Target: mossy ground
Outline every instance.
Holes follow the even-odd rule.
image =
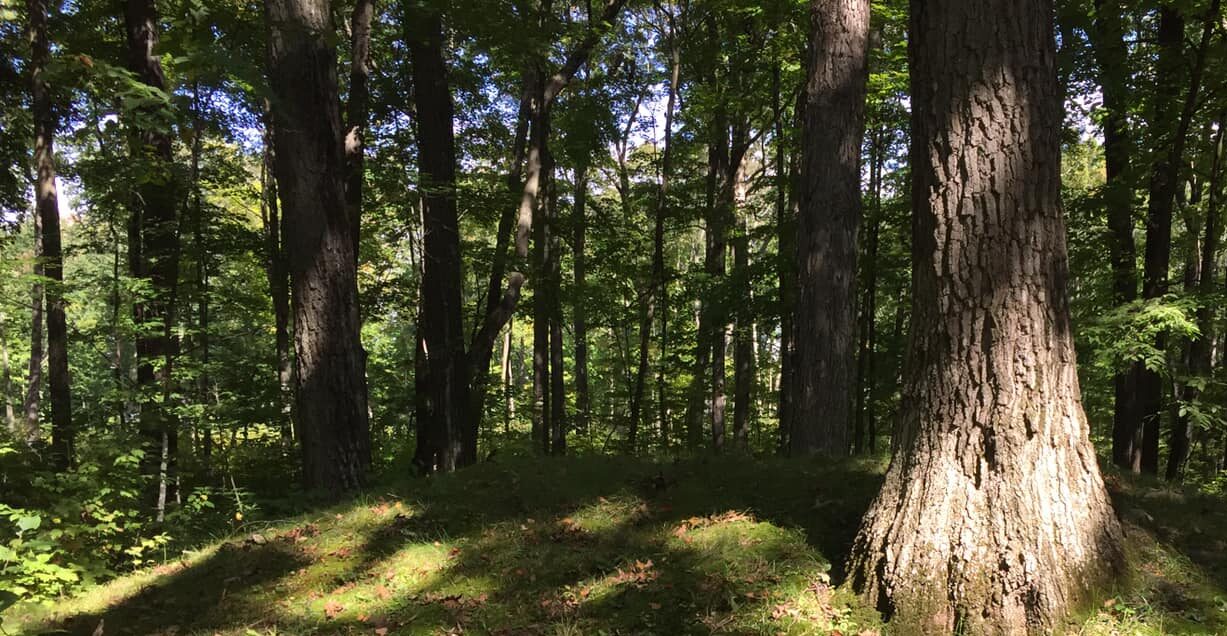
[[[410,481],[373,490],[357,501],[281,521],[243,525],[230,539],[59,603],[19,606],[6,613],[4,626],[10,634],[71,633],[102,634],[483,634],[506,635],[634,634],[829,634],[890,633],[870,608],[839,586],[841,565],[862,514],[880,483],[882,461],[851,462],[833,466],[802,460],[714,458],[662,464],[608,457],[553,459],[506,457],[448,476]],[[1070,630],[1088,634],[1225,633],[1227,627],[1227,511],[1221,501],[1167,494],[1146,485],[1114,479],[1119,505],[1130,520],[1131,573]]]

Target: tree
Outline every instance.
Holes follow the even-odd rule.
[[[1054,65],[1053,6],[1048,0],[974,2],[912,2],[911,30],[914,286],[907,376],[895,443],[896,451],[882,489],[865,516],[850,557],[849,570],[854,587],[876,601],[889,618],[927,633],[1039,633],[1057,628],[1065,613],[1122,563],[1121,532],[1101,478],[1081,402],[1070,321],[1065,228],[1060,200],[1061,96]],[[949,56],[952,45],[963,53]]]
[[[51,404],[52,435],[51,454],[53,465],[60,471],[68,470],[74,460],[74,435],[71,410],[71,393],[67,347],[67,328],[63,287],[63,265],[54,147],[57,120],[46,75],[50,54],[50,42],[47,31],[47,0],[29,0],[28,7],[32,48],[32,108],[35,126],[34,157],[37,179],[35,186],[37,212],[41,227],[41,265],[47,281],[46,300],[48,381]]]
[[[460,464],[462,454],[461,439],[469,390],[461,298],[461,259],[456,200],[456,159],[453,129],[453,107],[443,54],[444,35],[440,13],[414,2],[406,5],[406,28],[413,68],[414,96],[417,115],[418,157],[424,224],[423,265],[420,328],[425,356],[426,386],[430,408],[424,424],[430,431],[423,449],[419,448],[417,461],[422,469],[450,472]]]
[[[855,383],[856,312],[855,281],[858,230],[861,218],[860,161],[864,122],[870,7],[866,0],[847,0],[840,2],[813,1],[808,60],[802,147],[800,207],[797,235],[797,280],[796,315],[802,318],[795,322],[792,412],[791,451],[795,454],[819,453],[834,456],[847,455],[849,430],[852,424]]]
[[[350,490],[362,487],[371,461],[364,352],[360,341],[354,247],[344,188],[345,155],[337,83],[337,59],[329,0],[270,0],[264,4],[268,33],[268,71],[273,97],[276,176],[282,207],[294,322],[294,373],[296,417],[301,441],[304,485],[309,489]]]
[[[168,501],[173,500],[178,448],[178,424],[168,405],[172,387],[172,369],[177,350],[177,341],[173,334],[179,262],[178,195],[175,185],[166,78],[156,51],[159,38],[159,17],[154,0],[126,0],[124,16],[127,36],[128,69],[153,97],[153,104],[130,114],[131,142],[134,166],[139,170],[137,195],[131,203],[128,229],[129,269],[134,278],[146,281],[149,289],[145,296],[134,303],[133,313],[137,331],[137,384],[140,391],[140,427],[144,440],[143,474],[151,477],[152,501],[158,520],[162,519]]]

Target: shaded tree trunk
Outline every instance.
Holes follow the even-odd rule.
[[[264,117],[264,146],[262,170],[262,221],[265,245],[265,264],[274,314],[275,358],[277,377],[283,406],[280,427],[283,446],[290,447],[295,435],[292,407],[293,401],[293,376],[290,348],[290,308],[288,266],[286,259],[284,226],[279,209],[275,154],[274,129],[271,110],[266,106]]]
[[[351,52],[349,90],[346,117],[346,129],[344,141],[345,161],[345,203],[350,222],[354,258],[358,260],[360,253],[366,127],[368,123],[369,91],[368,87],[372,21],[374,10],[374,0],[356,0],[351,16]]]
[[[36,210],[41,226],[41,264],[46,282],[46,301],[48,383],[51,406],[52,440],[50,451],[52,465],[59,471],[66,471],[74,462],[74,435],[71,410],[71,395],[67,347],[67,330],[63,289],[63,263],[54,153],[54,137],[58,120],[51,101],[50,88],[45,75],[50,56],[50,45],[47,29],[47,0],[29,0],[27,4],[32,46],[32,109],[35,133],[34,147]]]
[[[1220,213],[1223,164],[1225,114],[1219,116],[1217,132],[1213,136],[1211,151],[1211,164],[1208,197],[1196,292],[1200,297],[1196,317],[1200,333],[1188,345],[1188,372],[1195,378],[1206,378],[1210,375],[1212,363],[1212,344],[1214,336],[1213,310],[1210,299],[1215,290],[1216,265],[1221,235]],[[1182,478],[1191,448],[1189,414],[1184,412],[1176,415],[1169,441],[1169,458],[1165,475],[1168,480],[1175,481]],[[1189,404],[1197,402],[1201,393],[1198,385],[1186,381],[1182,391],[1182,403]]]
[[[2,314],[0,316],[0,362],[2,366],[0,370],[0,390],[2,390],[5,409],[5,421],[14,439],[21,439],[22,431],[15,415],[12,399],[12,380],[9,351],[7,339],[7,332]]]
[[[421,326],[431,407],[427,425],[431,430],[429,437],[435,444],[433,461],[428,468],[449,472],[462,464],[464,419],[468,402],[468,383],[463,321],[460,241],[456,197],[456,158],[453,128],[453,106],[443,54],[444,33],[440,14],[418,5],[407,7],[406,29],[413,69],[414,94],[417,117],[418,157],[424,220]]]
[[[855,588],[877,602],[888,618],[922,633],[1043,633],[1059,629],[1065,614],[1123,565],[1122,534],[1100,476],[1080,398],[1066,284],[1068,273],[1060,195],[1061,94],[1056,76],[1051,2],[914,0],[911,32],[914,277],[909,358],[895,457],[855,541],[848,569]],[[963,54],[947,54],[956,45]]]
[[[1133,234],[1135,229],[1132,214],[1132,187],[1130,179],[1130,145],[1128,125],[1128,76],[1124,18],[1118,0],[1096,0],[1094,25],[1091,31],[1093,48],[1099,69],[1099,80],[1106,114],[1103,125],[1106,178],[1104,196],[1109,234],[1109,251],[1112,268],[1113,300],[1118,305],[1128,304],[1137,298],[1136,251]],[[1131,367],[1116,374],[1114,378],[1114,409],[1112,455],[1114,463],[1121,468],[1140,470],[1141,449],[1134,444],[1135,437],[1140,437],[1141,422],[1136,400],[1137,369]]]
[[[858,454],[873,453],[875,435],[874,410],[874,399],[876,380],[874,365],[876,342],[877,269],[881,219],[881,194],[885,130],[874,130],[871,142],[869,187],[873,208],[869,223],[862,288],[862,296],[859,325],[860,331],[857,359],[855,422],[853,440],[853,450]]]
[[[129,225],[129,267],[134,278],[147,280],[151,294],[134,303],[134,320],[137,330],[137,386],[140,393],[140,429],[145,440],[142,473],[150,477],[156,492],[151,498],[159,520],[163,518],[168,500],[175,498],[173,487],[176,482],[178,424],[165,401],[171,392],[172,371],[177,345],[172,332],[175,322],[175,298],[179,269],[178,196],[173,178],[166,176],[173,162],[171,137],[167,131],[156,127],[142,128],[135,123],[131,141],[134,162],[149,178],[139,186],[139,195],[133,203]],[[167,86],[157,52],[159,19],[154,0],[126,0],[125,21],[128,51],[128,67],[141,82],[158,91],[167,91]]]
[[[273,94],[278,187],[282,202],[294,322],[295,412],[301,440],[304,485],[309,489],[350,490],[363,486],[370,463],[370,440],[364,354],[360,338],[354,246],[344,190],[344,143],[337,84],[336,53],[331,12],[327,0],[270,0],[264,4],[269,33],[269,75]]]
[[[576,301],[572,307],[573,315],[576,401],[575,429],[580,432],[586,432],[590,424],[591,404],[589,381],[587,317],[586,305],[588,301],[587,288],[586,241],[587,219],[588,161],[584,160],[576,167],[573,215],[573,261],[575,293]]]
[[[553,166],[548,146],[549,130],[549,114],[544,108],[544,86],[541,80],[542,71],[534,74],[536,80],[531,132],[530,168],[535,168],[537,190],[546,194],[542,197],[534,197],[532,234],[534,286],[533,293],[533,405],[532,435],[540,450],[549,455],[551,438],[550,405],[550,322],[552,312],[549,283],[547,279],[551,247],[549,222],[544,216]]]
[[[745,289],[745,302],[736,306],[733,336],[734,370],[734,393],[733,444],[740,449],[749,449],[749,425],[754,406],[753,402],[755,379],[754,325],[750,253],[749,226],[746,216],[750,213],[745,207],[747,185],[743,169],[738,170],[734,176],[735,204],[737,219],[736,233],[732,241],[734,257],[733,278],[738,288]]]
[[[672,131],[680,80],[681,54],[677,38],[675,20],[672,13],[667,13],[668,44],[670,59],[670,72],[664,119],[663,146],[653,232],[653,261],[652,268],[653,290],[659,310],[659,357],[656,380],[657,386],[657,406],[662,448],[668,449],[670,445],[670,429],[666,396],[666,370],[668,346],[668,283],[666,271],[664,250],[665,238],[665,223],[670,214],[670,191],[673,168],[673,138]]]
[[[33,240],[33,264],[32,268],[33,280],[31,287],[31,309],[30,356],[28,364],[26,391],[23,403],[23,413],[22,438],[28,446],[34,447],[42,443],[40,412],[44,354],[45,356],[44,333],[45,318],[44,309],[44,275],[42,255],[42,227],[41,216],[36,213],[32,216]]]
[[[1158,95],[1153,123],[1161,150],[1152,172],[1149,185],[1143,289],[1143,297],[1149,299],[1160,298],[1168,291],[1171,250],[1171,230],[1173,206],[1179,185],[1179,174],[1189,129],[1196,109],[1207,48],[1220,3],[1215,0],[1209,11],[1196,59],[1192,66],[1182,108],[1177,108],[1187,62],[1183,54],[1184,18],[1179,8],[1169,5],[1161,7],[1158,31],[1159,56],[1156,70]],[[1140,467],[1143,472],[1158,474],[1160,426],[1164,394],[1162,373],[1138,363],[1137,395],[1142,425]],[[1160,336],[1156,344],[1159,349],[1166,348],[1166,337]]]
[[[797,239],[797,266],[798,288],[796,315],[803,317],[796,322],[793,415],[796,426],[792,432],[791,453],[798,454],[846,455],[849,449],[848,436],[852,424],[856,368],[856,312],[855,283],[858,232],[861,214],[860,163],[864,124],[870,8],[866,0],[812,3],[803,135],[801,197]]]

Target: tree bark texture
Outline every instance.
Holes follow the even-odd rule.
[[[272,87],[278,185],[283,206],[287,259],[291,285],[294,322],[296,415],[301,437],[304,485],[309,489],[350,490],[363,486],[371,459],[364,354],[360,340],[354,248],[344,192],[345,155],[337,83],[336,53],[330,4],[327,0],[270,0],[264,5],[269,29],[269,74]]]
[[[794,352],[792,453],[843,456],[849,452],[848,438],[853,419],[856,354],[856,312],[855,281],[858,231],[861,217],[860,164],[866,90],[870,8],[868,0],[813,1],[803,127],[800,206],[797,236],[797,293]]]
[[[346,162],[345,177],[345,198],[355,259],[359,258],[361,235],[361,218],[363,197],[365,142],[366,129],[369,117],[369,88],[371,32],[374,9],[374,0],[357,0],[351,15],[350,81],[346,115],[346,128],[344,145]]]
[[[1057,630],[1064,615],[1122,563],[1121,533],[1098,468],[1080,398],[1067,292],[1068,269],[1060,194],[1061,96],[1057,81],[1050,1],[914,0],[911,16],[913,261],[912,329],[896,451],[881,492],[867,513],[853,547],[849,570],[854,587],[877,602],[888,617],[921,633],[1036,634]]]

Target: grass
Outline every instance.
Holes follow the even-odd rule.
[[[874,611],[840,586],[840,567],[861,516],[880,483],[881,461],[851,462],[832,467],[801,460],[714,458],[667,464],[611,457],[551,459],[507,457],[448,476],[406,482],[367,493],[361,500],[275,523],[250,525],[230,539],[54,604],[18,606],[5,615],[7,633],[41,633],[106,634],[490,634],[494,635],[651,634],[889,634]],[[1227,513],[1221,501],[1174,494],[1115,478],[1118,507],[1130,522],[1131,572],[1069,630],[1087,634],[1227,633]]]

